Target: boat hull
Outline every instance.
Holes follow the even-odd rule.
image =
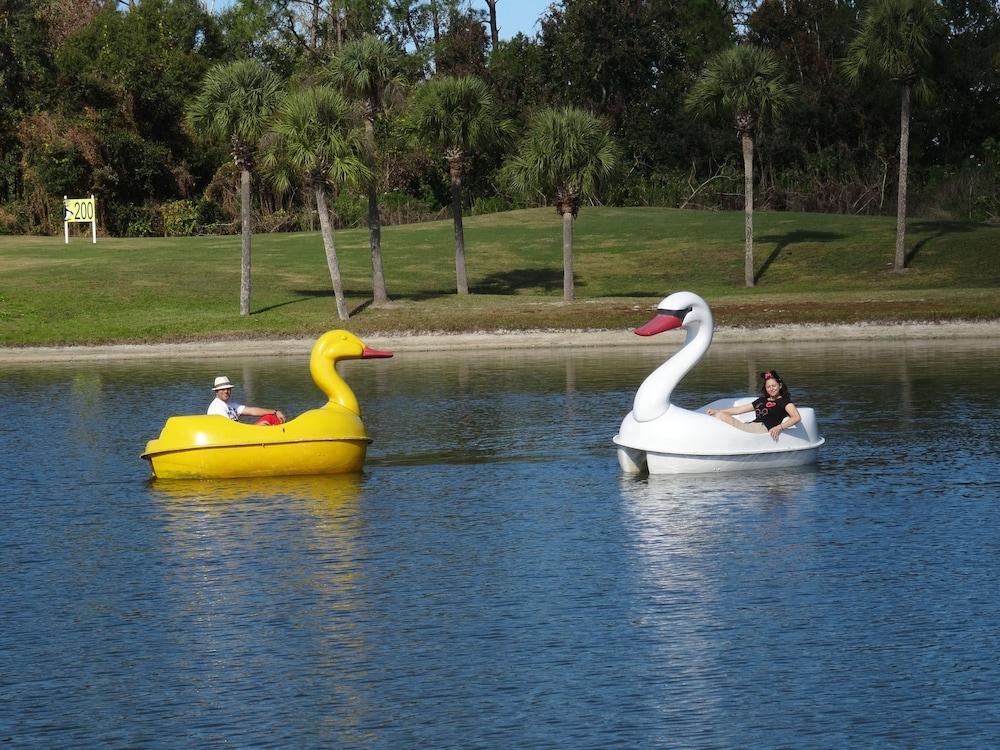
[[[693,412],[671,405],[661,418],[643,422],[636,420],[633,413],[627,415],[613,441],[618,446],[617,452],[620,468],[627,474],[660,474],[711,473],[794,467],[816,463],[819,448],[826,442],[819,434],[814,409],[807,407],[799,407],[800,423],[783,431],[776,442],[766,433],[751,433],[736,429],[708,415],[708,409],[721,409],[752,402],[752,397],[718,399]],[[754,416],[748,413],[736,418],[748,420]]]
[[[159,437],[149,442],[141,457],[149,461],[154,477],[168,479],[214,479],[250,477],[334,474],[357,472],[362,469],[370,440],[358,415],[335,405],[328,405],[323,408],[307,411],[295,419],[281,425],[264,426],[239,423],[220,416],[181,416],[168,419]]]
[[[299,442],[263,443],[239,445],[196,447],[146,454],[154,477],[166,479],[218,479],[246,477],[336,474],[358,472],[363,468],[369,439],[311,440]]]
[[[735,455],[697,455],[650,452],[619,446],[618,457],[621,470],[626,473],[676,474],[738,472],[761,469],[786,468],[808,465],[817,462],[819,445],[813,447],[790,451]]]

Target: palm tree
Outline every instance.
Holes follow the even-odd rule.
[[[372,35],[368,35],[345,44],[329,63],[326,73],[330,80],[349,97],[360,101],[365,128],[368,165],[372,175],[367,184],[371,256],[373,279],[373,305],[383,306],[389,303],[384,275],[381,251],[381,225],[375,172],[377,153],[375,134],[375,125],[380,116],[402,91],[402,80],[397,72],[397,56],[387,43]]]
[[[850,46],[841,67],[850,81],[858,82],[865,70],[874,68],[900,84],[901,96],[898,188],[897,199],[897,226],[894,263],[894,272],[905,271],[905,242],[907,199],[909,134],[911,99],[926,100],[929,96],[929,83],[922,73],[930,63],[932,42],[942,29],[938,5],[934,0],[874,0],[863,16],[860,30]]]
[[[797,96],[797,88],[783,81],[781,66],[777,58],[771,51],[751,45],[737,45],[719,53],[709,61],[687,97],[685,106],[697,116],[715,116],[723,114],[732,116],[741,143],[744,166],[745,256],[744,271],[746,287],[753,287],[755,283],[753,253],[753,158],[755,130],[764,118],[776,119],[786,111]]]
[[[226,64],[220,64],[209,70],[202,82],[200,90],[188,108],[187,117],[189,127],[207,140],[230,141],[233,158],[241,176],[241,222],[242,226],[240,315],[249,315],[251,294],[251,203],[250,182],[258,143],[266,128],[281,96],[283,87],[281,79],[257,61],[245,60]]]
[[[349,318],[336,251],[327,197],[327,188],[335,192],[345,183],[365,180],[371,175],[359,155],[361,150],[359,133],[354,128],[355,122],[350,106],[337,91],[327,86],[314,86],[297,91],[286,98],[277,112],[264,161],[278,191],[290,189],[294,175],[302,176],[314,192],[326,257],[335,296],[338,315],[342,321]]]
[[[442,151],[449,167],[455,239],[455,263],[458,294],[468,294],[462,214],[462,170],[473,152],[509,135],[512,131],[511,123],[502,119],[487,85],[475,76],[434,78],[417,91],[413,108],[413,120],[416,129],[431,146]]]
[[[591,113],[568,106],[562,109],[546,108],[531,118],[528,130],[516,153],[505,164],[501,171],[501,179],[512,191],[526,196],[541,195],[548,199],[554,199],[556,210],[563,220],[564,301],[572,301],[574,296],[572,222],[578,212],[582,200],[593,196],[601,182],[613,172],[619,162],[619,149],[606,124]]]

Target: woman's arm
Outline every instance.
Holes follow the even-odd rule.
[[[770,429],[769,432],[772,438],[777,442],[779,434],[782,430],[792,427],[801,421],[801,417],[797,408],[794,404],[790,403],[786,405],[786,412],[787,416],[782,423]]]

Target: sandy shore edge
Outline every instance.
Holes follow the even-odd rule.
[[[310,338],[293,338],[152,344],[49,347],[20,347],[0,348],[0,363],[62,362],[140,359],[208,358],[258,356],[282,356],[308,354],[314,341]],[[399,352],[463,350],[491,350],[582,347],[663,346],[663,337],[644,338],[633,336],[629,329],[615,330],[564,330],[419,334],[400,333],[363,337],[369,346]],[[764,328],[716,328],[714,343],[772,343],[786,341],[813,342],[911,339],[915,340],[989,338],[1000,338],[1000,321],[981,322],[911,323],[892,324],[868,323],[846,325],[781,325]]]

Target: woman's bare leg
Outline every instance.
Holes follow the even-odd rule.
[[[713,416],[724,422],[734,428],[745,432],[754,433],[766,433],[767,429],[762,423],[756,422],[743,422],[733,415],[716,412]]]
[[[733,416],[719,411],[714,414],[714,417],[730,425],[731,426],[739,428],[740,426],[740,420]]]

